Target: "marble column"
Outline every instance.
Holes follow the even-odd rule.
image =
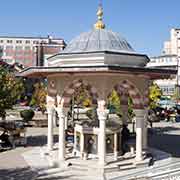
[[[114,160],[117,160],[118,156],[118,134],[116,132],[114,135]]]
[[[106,164],[106,159],[105,161],[106,157],[106,131],[105,133],[106,127],[106,122],[107,116],[109,112],[109,111],[104,109],[105,102],[103,101],[99,101],[98,104],[97,114],[98,116],[99,122],[99,126],[98,143],[98,147],[99,159],[99,163],[102,167],[103,166]]]
[[[76,156],[77,148],[77,136],[76,125],[74,128],[74,138],[73,151],[73,155]]]
[[[143,128],[144,120],[145,110],[143,109],[141,110],[140,108],[139,110],[135,110],[136,118],[136,155],[135,159],[136,161],[140,161],[143,160],[143,150],[142,152],[143,146]]]
[[[80,135],[80,148],[81,158],[84,159],[84,134],[82,132]]]
[[[144,115],[143,128],[143,151],[144,149],[146,152],[147,149],[148,144],[147,146],[148,141],[147,143],[148,140],[147,137],[148,139],[147,132],[147,110],[146,110]]]
[[[56,122],[56,111],[54,111],[53,114],[53,127],[55,128],[57,123]]]
[[[57,108],[57,111],[59,119],[59,161],[65,161],[65,114],[64,116],[63,108]]]
[[[49,107],[48,109],[47,107],[48,119],[48,129],[47,144],[47,149],[49,153],[52,151],[53,147],[53,120],[54,108],[53,107]]]
[[[68,128],[68,116],[66,114],[65,119],[65,130],[69,129]]]

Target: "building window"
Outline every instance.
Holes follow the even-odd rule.
[[[12,43],[12,40],[7,40],[7,43]]]
[[[30,40],[26,40],[25,42],[26,44],[30,44]]]
[[[20,40],[16,40],[17,45],[18,44],[22,43],[22,41]]]
[[[13,50],[13,46],[6,46],[6,50]]]
[[[31,53],[31,47],[30,46],[26,46],[24,49],[24,55],[30,55]]]
[[[22,46],[16,46],[16,50],[22,50]]]
[[[33,41],[33,44],[38,44],[40,42],[36,41]]]
[[[0,43],[3,43],[5,41],[1,40],[0,39]]]
[[[6,46],[6,56],[13,56],[14,52],[13,54],[13,46]]]
[[[24,59],[24,63],[27,63],[25,64],[29,63],[30,60],[28,59]]]
[[[15,62],[19,63],[23,62],[21,60],[17,59],[15,59]]]
[[[31,50],[31,47],[29,46],[25,46],[25,50],[27,51]]]
[[[16,52],[15,53],[16,55],[20,55],[24,53],[23,52],[22,50],[23,50],[22,46],[16,46],[15,50]]]

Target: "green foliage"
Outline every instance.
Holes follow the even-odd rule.
[[[108,99],[108,108],[110,111],[110,113],[115,113],[120,117],[122,117],[121,103],[121,99],[117,92],[114,89]],[[128,115],[131,120],[132,118],[133,116],[134,118],[133,105],[133,101],[131,97],[129,95],[128,100]]]
[[[27,121],[32,120],[33,116],[34,118],[34,114],[35,114],[33,110],[29,109],[28,110],[24,110],[20,111],[20,114],[23,119],[23,120]]]
[[[155,83],[154,83],[150,86],[149,91],[149,96],[150,104],[150,108],[154,108],[158,106],[158,104],[157,104],[160,99],[162,95],[162,92],[158,85]]]
[[[133,109],[133,101],[131,97],[129,95],[128,100],[128,113],[129,119],[132,119],[135,115]]]
[[[12,109],[13,106],[18,99],[24,91],[24,87],[23,80],[19,78],[16,78],[14,74],[7,69],[3,68],[5,67],[0,66],[0,117],[5,117],[6,115],[6,109]]]
[[[86,87],[82,84],[78,89],[78,90],[75,91],[74,96],[74,104],[75,104],[82,107],[90,107],[92,104],[91,96],[90,96],[88,91]]]
[[[120,98],[116,91],[114,89],[108,99],[108,108],[110,111],[110,113],[116,113],[120,118],[122,115],[121,106],[120,102]]]
[[[43,113],[46,109],[46,100],[47,92],[47,88],[45,84],[46,83],[40,82],[36,83],[34,86],[34,90],[30,104],[30,106],[32,106],[39,107],[42,112],[43,110]]]

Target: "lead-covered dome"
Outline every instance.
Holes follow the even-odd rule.
[[[74,53],[89,52],[108,51],[119,52],[123,52],[134,53],[134,51],[130,44],[122,37],[117,33],[114,32],[110,30],[102,29],[94,29],[90,31],[83,33],[78,36],[71,41],[64,50],[63,53]]]
[[[105,29],[105,25],[102,20],[103,12],[102,6],[99,6],[97,14],[98,19],[92,30],[88,32],[82,33],[71,41],[63,51],[56,55],[48,59],[48,66],[56,66],[71,67],[76,66],[74,67],[86,66],[91,67],[91,66],[95,67],[100,66],[110,66],[133,67],[143,67],[149,62],[149,58],[145,55],[139,54],[135,52],[131,46],[123,37],[116,33],[110,30]]]

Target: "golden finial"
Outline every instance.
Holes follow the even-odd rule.
[[[105,24],[103,22],[103,11],[102,4],[100,3],[98,8],[97,15],[98,16],[98,20],[95,25],[94,24],[95,29],[105,29]]]

